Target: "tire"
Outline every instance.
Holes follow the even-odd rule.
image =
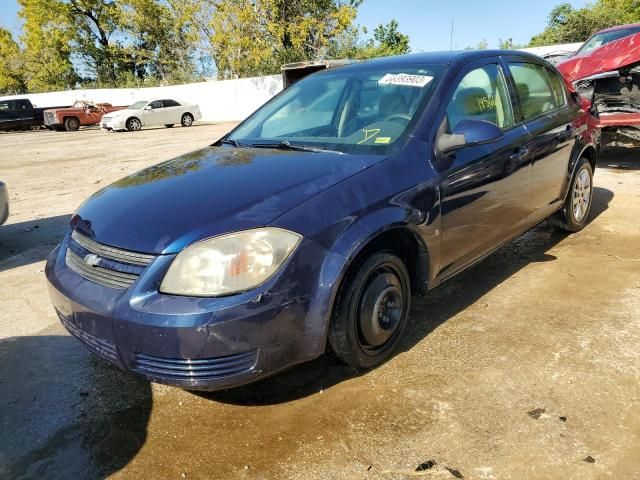
[[[141,130],[142,126],[141,121],[136,117],[130,117],[126,122],[126,127],[128,131],[137,131]]]
[[[167,128],[171,128],[175,125],[173,124],[165,124],[165,127]]]
[[[563,207],[549,218],[549,224],[553,227],[570,232],[576,232],[582,230],[587,223],[592,203],[593,193],[593,171],[589,161],[585,158],[581,158],[576,167],[575,172],[571,180],[569,191],[566,197]]]
[[[409,275],[406,267],[400,258],[389,252],[377,252],[351,268],[351,272],[345,278],[340,288],[334,308],[328,335],[329,344],[337,356],[345,363],[358,369],[366,369],[374,367],[382,363],[392,355],[406,327],[410,304],[411,292]]]
[[[194,121],[194,117],[189,113],[186,113],[182,115],[181,121],[181,125],[184,127],[191,127]]]
[[[80,126],[80,122],[78,118],[76,117],[69,117],[64,120],[64,129],[67,131],[76,131],[78,130]]]

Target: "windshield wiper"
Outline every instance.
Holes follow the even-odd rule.
[[[239,148],[247,146],[238,142],[237,140],[233,139],[225,139],[221,141],[221,144],[225,144],[235,146],[233,147]]]
[[[284,150],[302,151],[306,152],[319,153],[330,153],[345,154],[344,152],[301,145],[297,144],[293,144],[286,140],[279,143],[256,143],[248,145],[254,148],[270,148]]]

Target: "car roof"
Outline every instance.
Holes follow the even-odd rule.
[[[409,67],[417,65],[445,65],[461,63],[467,63],[474,60],[489,57],[509,55],[516,55],[538,61],[545,61],[538,56],[530,53],[517,50],[465,50],[463,51],[446,51],[406,54],[397,56],[385,57],[355,63],[340,67],[340,69],[351,69],[355,70],[367,68],[373,65],[383,67]]]
[[[633,24],[629,24],[619,25],[607,28],[599,31],[594,34],[594,35],[598,33],[608,32],[620,30],[635,27],[640,27],[640,23],[635,23]]]

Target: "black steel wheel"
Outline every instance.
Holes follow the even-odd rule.
[[[342,284],[335,306],[329,331],[329,342],[333,350],[342,361],[359,369],[375,367],[390,357],[394,351],[406,326],[411,296],[409,274],[402,260],[391,252],[380,252],[372,255],[359,265],[355,265]]]

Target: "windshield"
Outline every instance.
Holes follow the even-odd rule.
[[[601,46],[614,41],[640,32],[640,26],[631,27],[607,32],[598,33],[589,38],[581,48],[576,52],[575,56],[585,54]]]
[[[362,64],[355,68],[329,70],[309,76],[289,87],[246,120],[226,139],[241,146],[257,146],[290,144],[349,153],[386,153],[394,144],[400,145],[402,140],[411,130],[432,94],[444,67],[439,65],[418,65],[400,68],[386,68],[376,65],[367,68]]]
[[[149,102],[145,101],[138,101],[128,107],[130,109],[141,109]]]

